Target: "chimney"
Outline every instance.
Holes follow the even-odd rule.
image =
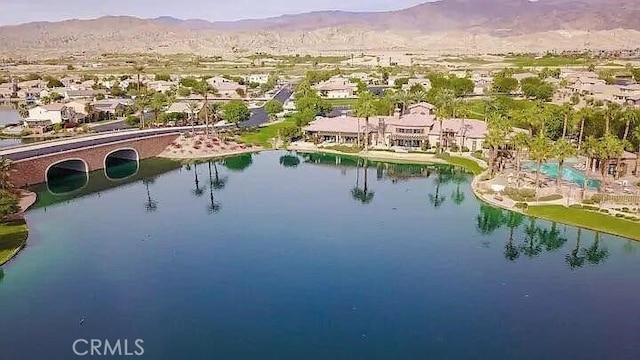
[[[399,107],[398,109],[397,107],[394,111],[394,118],[399,119],[401,114],[400,111]]]

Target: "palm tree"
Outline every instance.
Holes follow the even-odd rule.
[[[498,155],[498,150],[506,144],[507,130],[506,120],[500,114],[495,114],[489,119],[488,126],[488,131],[484,140],[484,145],[490,148],[489,164],[490,172],[490,176],[493,176],[495,170],[495,166]]]
[[[593,109],[589,107],[585,107],[580,109],[577,113],[577,115],[580,119],[580,127],[578,141],[578,151],[580,151],[583,139],[585,120],[590,117],[593,116]]]
[[[212,214],[217,212],[220,210],[221,206],[218,202],[215,201],[213,193],[213,190],[215,186],[216,181],[212,175],[211,161],[209,161],[208,164],[209,180],[210,198],[210,202],[208,206],[208,210],[209,214]],[[217,174],[216,172],[216,176],[217,178]]]
[[[18,106],[17,110],[20,117],[24,119],[29,117],[29,112],[25,103],[20,103]]]
[[[583,266],[585,261],[585,257],[580,250],[581,228],[578,228],[577,233],[576,245],[574,249],[570,253],[565,256],[565,260],[569,267],[573,270]]]
[[[562,139],[566,138],[567,129],[570,119],[573,119],[574,113],[573,107],[572,105],[568,103],[564,103],[561,108],[561,112],[563,116],[563,122]]]
[[[610,126],[618,120],[621,114],[621,106],[615,103],[607,103],[607,104],[604,110],[605,120],[605,135],[610,133]]]
[[[539,177],[542,163],[546,162],[553,154],[553,148],[549,140],[545,137],[543,132],[541,132],[534,139],[531,143],[529,156],[532,160],[536,162],[536,170],[535,181],[536,191],[539,186]]]
[[[522,132],[518,132],[511,138],[510,143],[515,151],[516,171],[518,178],[521,170],[521,161],[520,157],[521,153],[524,149],[528,148],[530,141],[530,134]]]
[[[90,122],[91,120],[92,122],[95,111],[94,106],[90,103],[86,103],[84,107],[84,111],[86,112],[87,116],[89,119]],[[85,121],[86,123],[86,120]]]
[[[150,178],[146,179],[143,179],[142,183],[146,186],[147,199],[145,203],[145,208],[148,213],[156,211],[158,206],[158,202],[155,200],[153,200],[150,194],[149,185],[154,183],[155,182],[155,178]]]
[[[221,112],[222,106],[220,102],[212,102],[207,105],[206,114],[209,114],[212,121],[212,128],[221,118]]]
[[[192,126],[192,134],[195,134],[195,114],[198,112],[199,108],[199,104],[196,102],[192,101],[187,104],[187,109],[189,110],[190,114],[190,119]]]
[[[511,261],[515,261],[520,255],[520,251],[518,247],[513,244],[513,239],[514,229],[519,227],[523,223],[524,219],[523,215],[519,213],[509,211],[507,216],[505,220],[506,225],[510,230],[508,242],[505,244],[505,248],[504,252],[505,258]]]
[[[597,148],[598,153],[598,157],[600,161],[600,170],[603,182],[606,182],[606,177],[608,173],[609,165],[613,159],[618,159],[623,153],[624,149],[622,141],[615,136],[610,134],[606,134],[604,138],[600,139],[599,144]],[[620,162],[618,161],[616,168],[616,172],[615,176],[617,176],[619,169]]]
[[[622,140],[628,140],[629,133],[631,125],[635,125],[640,119],[640,111],[637,109],[626,108],[628,109],[625,109],[622,116],[625,121],[625,128]]]
[[[354,106],[354,110],[355,114],[358,118],[363,117],[365,118],[365,131],[367,132],[365,135],[365,142],[364,146],[366,151],[369,144],[369,117],[376,115],[375,98],[369,91],[365,91],[360,94],[358,100]]]
[[[442,153],[445,147],[444,144],[444,133],[443,122],[445,118],[448,119],[455,116],[457,110],[456,108],[455,93],[451,90],[445,89],[439,91],[436,95],[436,103],[437,107],[436,112],[436,117],[439,122],[439,152]]]
[[[136,64],[133,68],[134,72],[137,76],[137,89],[138,97],[141,93],[141,74],[143,74],[145,70],[145,66],[141,64]]]
[[[576,149],[572,143],[563,138],[555,142],[553,146],[553,155],[558,161],[558,173],[556,177],[556,186],[560,188],[561,181],[563,177],[563,168],[565,160],[568,158],[574,157],[577,153]]]
[[[411,94],[405,91],[399,90],[394,93],[394,100],[395,104],[399,104],[401,105],[401,109],[400,114],[403,115],[408,107],[412,103],[413,99]]]
[[[638,175],[638,164],[640,161],[640,126],[637,126],[634,130],[632,134],[633,139],[635,140],[636,146],[636,155],[637,155],[634,173],[637,177]]]
[[[208,96],[211,94],[217,94],[217,89],[209,84],[206,80],[201,80],[203,81],[198,82],[197,86],[193,88],[193,92],[204,97],[204,103],[203,108],[205,112],[205,135],[209,135],[209,119]]]

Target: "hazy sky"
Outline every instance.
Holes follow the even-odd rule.
[[[112,0],[0,0],[0,24],[5,25],[36,21],[54,21],[75,18],[93,18],[108,15],[129,15],[148,18],[166,15],[184,19],[191,18],[199,18],[213,21],[271,17],[280,15],[322,10],[371,11],[391,10],[404,8],[432,0],[275,0]]]

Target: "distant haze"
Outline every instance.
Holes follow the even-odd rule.
[[[329,10],[360,11],[380,11],[401,9],[433,0],[309,0],[300,1],[282,0],[183,0],[177,1],[155,0],[0,0],[0,25],[7,25],[38,21],[57,21],[75,18],[84,19],[94,18],[109,15],[127,15],[145,18],[152,18],[162,16],[170,16],[183,19],[202,19],[212,21],[230,21],[242,19],[263,18],[314,11]]]

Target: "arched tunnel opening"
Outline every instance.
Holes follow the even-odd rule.
[[[129,148],[127,149],[120,149],[107,154],[104,161],[104,166],[106,177],[112,180],[118,180],[127,178],[136,174],[139,168],[139,157],[138,152],[134,149]]]
[[[88,174],[89,170],[88,164],[84,160],[78,159],[69,159],[50,165],[46,172],[46,180],[49,191],[55,194],[67,193],[75,191],[80,189],[87,185],[89,178]]]

